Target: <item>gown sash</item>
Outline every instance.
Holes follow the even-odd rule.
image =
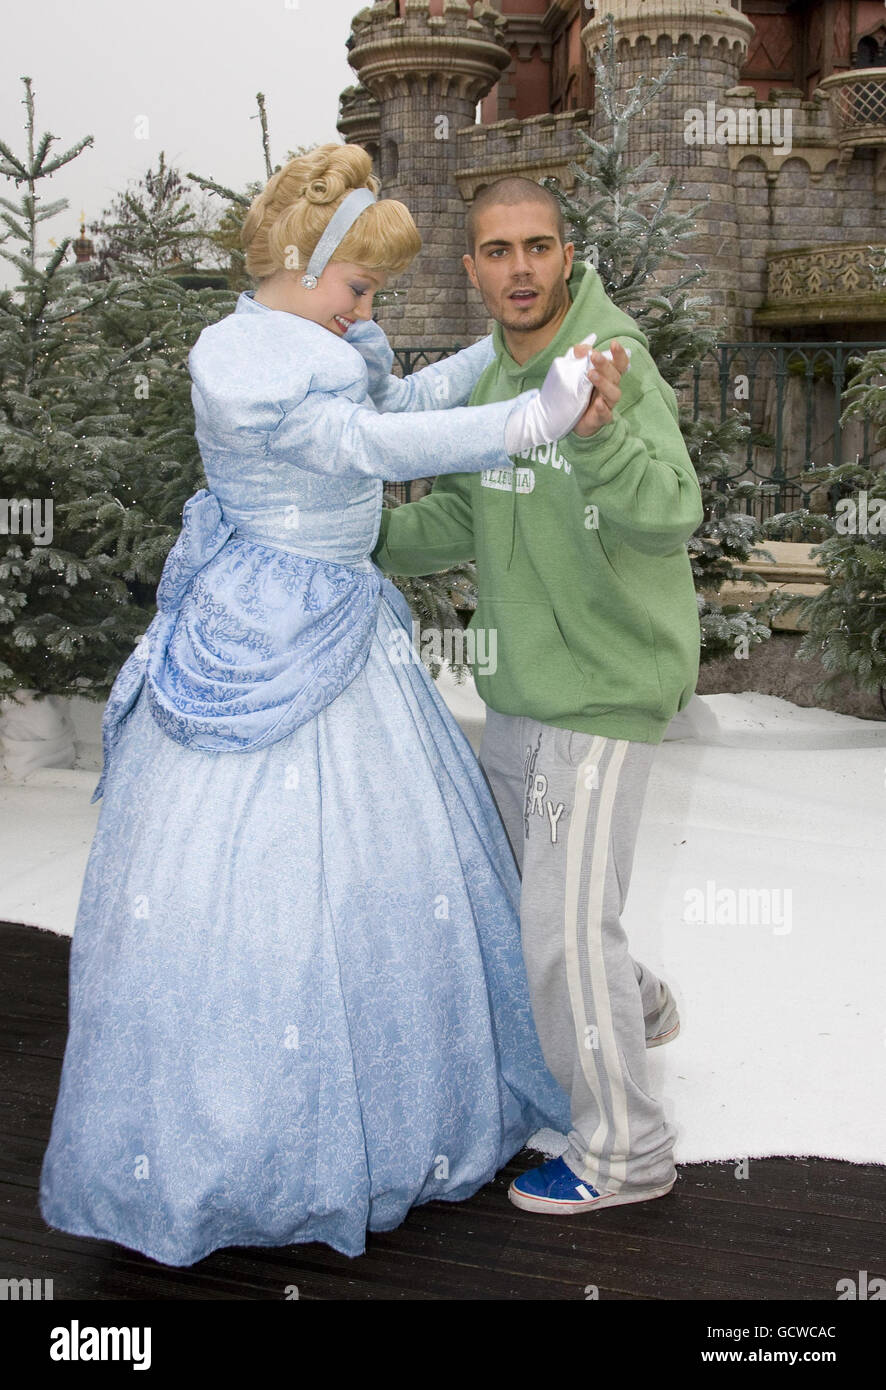
[[[218,498],[204,487],[185,502],[182,530],[166,559],[157,591],[157,615],[119,672],[110,693],[102,721],[103,771],[91,801],[100,798],[122,723],[146,683],[151,714],[166,734],[182,745],[214,753],[258,750],[284,737],[322,711],[350,684],[365,664],[376,627],[380,594],[390,602],[403,626],[410,630],[411,613],[401,594],[374,565],[365,570],[254,542],[225,520]]]

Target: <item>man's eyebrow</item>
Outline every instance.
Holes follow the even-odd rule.
[[[527,237],[523,239],[523,245],[534,244],[541,242],[555,242],[556,238],[550,234],[543,234],[541,235]],[[497,246],[510,246],[514,243],[506,239],[498,238],[500,239],[489,239],[481,243],[478,249],[482,250],[488,247]]]

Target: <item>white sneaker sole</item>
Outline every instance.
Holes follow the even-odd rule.
[[[680,1023],[679,1019],[674,1026],[669,1030],[661,1034],[646,1039],[646,1049],[650,1048],[660,1046],[673,1040],[680,1033]]]
[[[674,997],[669,987],[664,983],[664,994],[661,1000],[658,1015],[657,1022],[662,1031],[653,1036],[646,1039],[646,1048],[661,1046],[676,1038],[680,1030],[680,1020]],[[670,1026],[663,1026],[668,1021]]]
[[[598,1210],[604,1207],[631,1204],[654,1199],[671,1193],[676,1181],[676,1177],[669,1185],[637,1194],[602,1194],[598,1197],[576,1202],[529,1196],[516,1190],[512,1182],[507,1194],[511,1202],[522,1210],[551,1215],[573,1215],[592,1210]]]

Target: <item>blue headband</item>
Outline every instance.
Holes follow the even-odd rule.
[[[317,287],[319,277],[334,251],[357,218],[368,206],[377,201],[376,195],[368,188],[362,187],[350,192],[340,203],[320,238],[311,256],[301,282],[305,288],[312,289]]]

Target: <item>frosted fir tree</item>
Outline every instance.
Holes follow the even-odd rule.
[[[445,571],[425,576],[386,576],[401,592],[409,605],[418,634],[418,651],[434,679],[439,676],[444,659],[457,683],[462,684],[472,669],[464,657],[467,653],[467,638],[459,640],[465,626],[464,613],[473,611],[477,607],[476,566],[470,562],[461,562]],[[383,506],[392,508],[402,505],[401,499],[387,489],[383,494]]]
[[[111,206],[88,228],[95,241],[94,275],[106,279],[118,271],[137,271],[144,276],[161,273],[190,263],[196,266],[196,259],[205,249],[205,230],[199,226],[182,179],[177,170],[166,165],[165,153],[160,151],[157,170],[150,168],[136,185],[113,199]]]
[[[619,101],[615,27],[610,15],[605,43],[595,57],[595,99],[612,131],[607,144],[578,131],[587,148],[586,163],[570,165],[577,184],[572,195],[565,194],[554,177],[541,180],[558,198],[577,259],[592,261],[611,300],[634,318],[649,341],[650,352],[663,379],[677,390],[697,363],[702,364],[716,341],[716,328],[702,317],[709,298],[688,293],[707,273],[698,267],[681,272],[666,285],[659,273],[669,262],[686,262],[690,256],[676,245],[693,237],[702,202],[680,214],[671,205],[678,182],[674,176],[666,183],[649,175],[659,156],[654,153],[632,166],[626,156],[632,122],[641,120],[685,58],[672,54],[661,73],[651,80],[641,77]],[[738,480],[745,464],[737,462],[750,433],[746,416],[735,411],[722,422],[702,414],[698,419],[681,403],[679,424],[701,488],[706,518],[687,543],[699,604],[702,661],[741,652],[772,635],[762,618],[764,602],[746,610],[720,603],[715,597],[726,580],[762,581],[737,569],[761,543],[762,529],[747,504],[770,489],[768,485]]]
[[[74,265],[64,263],[72,238],[64,238],[48,257],[37,252],[38,228],[67,209],[67,200],[43,201],[40,183],[93,143],[89,135],[61,154],[52,155],[53,134],[37,136],[31,80],[25,77],[27,151],[22,156],[0,141],[0,175],[22,192],[18,198],[1,197],[3,234],[0,253],[21,275],[17,289],[0,291],[0,446],[4,513],[0,533],[0,695],[25,689],[37,696],[68,694],[104,695],[144,624],[113,554],[102,546],[99,527],[73,520],[71,510],[88,492],[107,487],[132,465],[129,419],[120,407],[120,381],[125,367],[97,329],[102,306],[123,300],[128,287],[124,276],[91,285]]]
[[[204,326],[230,311],[237,296],[227,291],[191,291],[157,267],[183,262],[174,233],[190,240],[187,208],[153,222],[159,184],[142,205],[134,194],[125,200],[130,232],[98,266],[63,264],[72,238],[66,238],[48,258],[37,252],[37,226],[68,208],[65,199],[42,207],[40,180],[79,155],[93,140],[89,136],[58,157],[48,157],[54,136],[36,137],[30,80],[26,78],[27,154],[20,158],[2,144],[0,172],[25,190],[18,203],[3,199],[5,235],[1,251],[23,277],[18,288],[0,296],[0,337],[4,491],[8,498],[43,499],[53,507],[52,539],[37,537],[19,522],[5,538],[0,575],[0,694],[25,688],[41,694],[106,697],[118,669],[155,613],[155,588],[166,556],[180,529],[183,502],[205,482],[194,433],[186,354]],[[166,192],[173,183],[161,163]]]
[[[832,515],[813,514],[806,509],[776,515],[766,524],[767,535],[778,536],[787,531],[820,535],[823,527],[828,534],[810,553],[824,569],[826,584],[821,593],[802,600],[789,597],[772,601],[773,615],[797,604],[798,618],[808,626],[796,654],[803,660],[818,658],[828,675],[815,689],[816,698],[825,698],[842,678],[849,677],[859,690],[877,693],[886,712],[886,467],[857,460],[809,472],[809,482],[827,484],[835,503]],[[844,396],[843,425],[854,417],[868,420],[875,452],[886,450],[886,350],[850,358],[846,368],[855,374]]]
[[[155,591],[165,559],[180,530],[184,501],[207,483],[195,437],[187,355],[203,328],[233,311],[237,296],[224,273],[208,276],[211,285],[195,289],[205,279],[194,257],[215,234],[194,212],[190,194],[177,170],[167,167],[162,151],[157,170],[151,169],[93,225],[99,251],[94,274],[102,278],[114,269],[127,277],[127,293],[98,306],[95,329],[115,356],[117,400],[127,422],[127,436],[133,447],[126,467],[110,480],[111,487],[90,489],[71,508],[74,523],[99,528],[98,544],[111,552],[135,602],[143,609],[147,625],[154,610]]]

